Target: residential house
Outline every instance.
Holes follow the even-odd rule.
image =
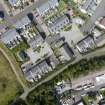
[[[59,57],[59,58],[61,62],[69,61],[73,58],[74,54],[73,50],[71,49],[67,43],[65,43],[65,44],[61,46],[58,50],[59,54],[60,54]]]
[[[52,68],[53,69],[55,69],[60,62],[59,61],[55,55],[53,53],[50,57],[46,58],[46,60],[48,63]]]
[[[95,42],[97,46],[97,47],[101,47],[101,46],[105,45],[105,35],[101,35],[95,38]]]
[[[8,2],[9,2],[11,6],[16,7],[18,7],[21,3],[23,1],[19,0],[8,0]]]
[[[54,9],[57,7],[58,7],[59,3],[58,4],[58,0],[38,0],[37,4],[35,5],[37,6],[36,9],[38,13],[42,16],[48,12],[49,10]]]
[[[35,37],[28,41],[28,43],[32,49],[36,49],[38,46],[42,46],[41,45],[44,41],[42,37],[40,36],[42,35],[36,35]]]
[[[78,42],[76,46],[80,53],[85,53],[89,51],[90,50],[94,49],[96,46],[95,42],[92,36],[90,35],[89,35],[82,40]]]
[[[47,60],[45,60],[41,62],[36,65],[37,64],[29,63],[25,65],[26,64],[22,65],[22,69],[25,76],[27,80],[31,82],[38,81],[41,77],[41,76],[46,74],[47,73],[52,70],[51,68],[46,61]]]
[[[60,16],[61,15],[57,16],[56,16],[52,18],[52,19],[48,21],[48,24],[47,24],[51,33],[59,33],[64,27],[65,26],[70,23],[70,21],[68,17],[69,16],[64,15]]]
[[[26,16],[22,18],[18,21],[17,21],[15,25],[16,29],[21,29],[21,28],[25,29],[25,27],[30,25],[31,24],[31,20],[27,17],[29,16]]]
[[[12,30],[9,30],[2,35],[1,36],[1,40],[5,43],[8,48],[13,48],[15,46],[17,46],[15,45],[20,43],[21,40],[22,42],[22,40],[19,34],[15,29],[10,29]]]
[[[102,0],[86,0],[84,3],[84,5],[83,3],[81,8],[86,11],[86,13],[90,14],[90,15],[94,13],[95,10],[101,1]]]

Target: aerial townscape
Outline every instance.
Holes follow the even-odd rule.
[[[105,105],[105,0],[0,0],[0,105]]]

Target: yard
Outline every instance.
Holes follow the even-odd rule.
[[[11,50],[15,57],[17,62],[20,62],[21,60],[19,56],[18,55],[19,52],[24,51],[29,47],[25,42],[21,42],[20,44],[15,47]],[[27,56],[24,60],[24,61],[28,61],[29,59]]]
[[[98,105],[97,103],[99,102],[98,97],[98,93],[96,92],[91,91],[89,92],[84,96],[83,95],[82,99],[84,103],[84,105],[91,105],[89,104],[93,105],[91,104]]]
[[[104,99],[105,99],[105,88],[101,89],[100,88],[100,93],[101,93]]]
[[[18,83],[14,74],[12,71],[12,70],[8,62],[5,58],[1,52],[0,53],[0,105],[6,105],[10,104],[11,101],[18,95],[22,92],[22,89],[19,83]]]

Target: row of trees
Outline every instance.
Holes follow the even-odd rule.
[[[30,104],[31,105],[56,105],[57,103],[54,96],[53,91],[53,89],[55,85],[58,81],[65,80],[71,80],[69,79],[77,78],[82,75],[86,75],[90,72],[95,72],[93,71],[100,70],[105,64],[105,56],[101,56],[99,57],[95,57],[88,60],[87,59],[83,59],[75,64],[71,65],[63,72],[50,81],[37,88],[36,90],[31,93],[30,94],[27,98],[27,99]]]

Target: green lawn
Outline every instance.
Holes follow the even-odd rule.
[[[86,95],[82,97],[84,104],[85,105],[89,105],[89,101],[92,100],[93,102],[97,100],[96,97],[97,96],[90,96]]]
[[[0,105],[8,105],[15,97],[15,96],[19,94],[19,93],[22,89],[19,83],[18,83],[14,74],[12,71],[12,70],[8,62],[2,54],[0,51]]]
[[[28,47],[28,45],[26,43],[22,42],[21,43],[12,49],[12,50],[13,53],[17,53],[18,51],[27,49]]]
[[[17,62],[21,61],[20,60],[19,56],[18,58],[18,54],[21,50],[25,50],[30,47],[24,42],[21,42],[20,44],[15,47],[11,50],[15,57]],[[26,59],[26,60],[27,61],[29,58]]]
[[[105,88],[103,89],[101,89],[100,92],[104,98],[105,100]]]
[[[84,96],[82,97],[84,104],[84,105],[88,105],[89,104],[88,101],[88,96]]]

